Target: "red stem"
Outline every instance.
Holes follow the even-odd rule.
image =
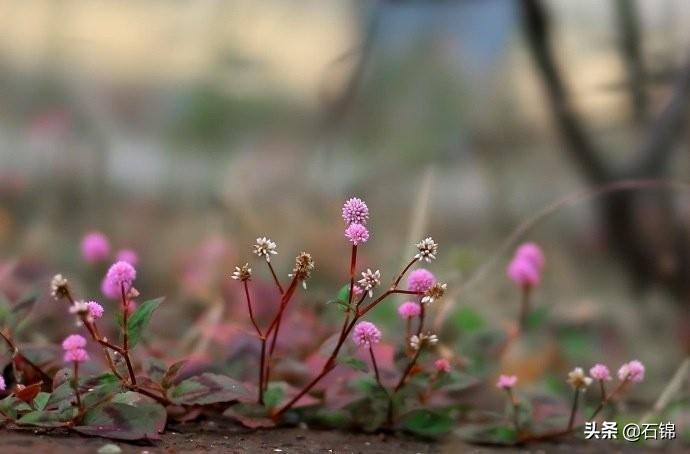
[[[123,306],[123,344],[122,353],[125,359],[128,370],[130,376],[130,380],[132,385],[136,385],[136,379],[132,363],[129,355],[128,332],[128,319],[129,307],[128,300],[126,295],[124,283],[121,283],[121,294]]]

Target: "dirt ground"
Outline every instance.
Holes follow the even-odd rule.
[[[161,441],[150,444],[132,444],[85,437],[64,431],[22,430],[0,429],[0,454],[67,454],[98,453],[99,449],[109,444],[117,445],[123,453],[151,454],[156,453],[322,453],[393,453],[397,454],[418,453],[462,453],[481,454],[496,452],[509,454],[518,453],[544,454],[549,453],[622,453],[643,452],[649,450],[631,445],[617,444],[589,443],[577,440],[570,440],[555,444],[541,444],[524,448],[497,448],[473,446],[448,440],[435,442],[398,435],[355,434],[338,431],[327,431],[287,428],[251,431],[235,427],[221,427],[212,422],[193,424],[178,426],[164,434]],[[685,452],[679,449],[662,449],[661,452]]]

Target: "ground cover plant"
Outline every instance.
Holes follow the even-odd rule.
[[[361,264],[360,253],[370,239],[368,204],[354,197],[343,204],[344,236],[342,244],[333,246],[333,251],[350,250],[342,286],[330,300],[318,302],[318,310],[305,308],[303,325],[287,324],[285,315],[299,293],[305,293],[317,265],[317,254],[299,252],[286,279],[281,277],[273,265],[280,255],[277,244],[267,237],[258,237],[252,249],[258,264],[246,263],[225,274],[238,286],[246,311],[231,316],[245,321],[254,341],[241,367],[250,373],[237,377],[189,367],[187,358],[171,358],[148,351],[135,355],[150,334],[149,325],[157,309],[166,304],[163,297],[144,299],[138,289],[137,256],[132,250],[121,251],[101,281],[101,292],[115,304],[103,304],[76,294],[67,274],[56,274],[48,284],[55,311],[69,311],[75,322],[73,333],[49,346],[26,348],[17,340],[21,331],[32,329],[28,315],[37,295],[12,302],[3,301],[1,335],[11,359],[0,378],[0,419],[7,430],[23,426],[66,429],[85,435],[124,440],[157,440],[171,421],[190,421],[210,415],[231,419],[248,428],[270,428],[287,424],[366,431],[405,431],[421,437],[440,437],[452,432],[467,442],[510,445],[556,439],[582,433],[585,423],[626,416],[616,405],[631,395],[645,376],[645,365],[635,358],[621,365],[613,375],[604,359],[587,369],[572,363],[570,372],[549,385],[549,389],[522,391],[518,376],[502,371],[501,359],[514,345],[530,346],[545,322],[545,313],[531,302],[548,265],[540,246],[531,242],[520,244],[507,266],[507,276],[514,284],[519,306],[514,308],[516,323],[507,329],[471,338],[463,352],[450,347],[434,327],[449,286],[428,269],[441,251],[432,237],[424,238],[409,248],[409,259],[399,272],[389,272]],[[110,246],[103,234],[93,233],[83,238],[82,255],[88,263],[110,258]],[[382,329],[367,318],[375,308],[395,304],[398,318],[394,329]],[[252,287],[262,271],[273,288],[271,292],[257,292]],[[505,393],[505,412],[483,407],[483,400],[495,400]],[[467,360],[478,348],[485,363],[471,368]],[[268,315],[257,313],[257,298],[270,299]],[[571,400],[563,400],[565,383],[570,387]],[[471,320],[464,319],[463,327],[469,331]],[[318,320],[326,312],[331,321]]]

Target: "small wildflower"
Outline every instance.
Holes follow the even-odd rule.
[[[398,311],[399,315],[404,319],[410,319],[417,316],[421,313],[421,309],[420,305],[412,301],[408,301],[403,303],[399,306]]]
[[[78,314],[87,313],[88,311],[88,306],[87,302],[83,301],[75,301],[75,303],[69,308],[69,312],[72,314]]]
[[[503,389],[508,390],[513,388],[517,384],[518,380],[517,376],[513,375],[500,375],[496,384],[497,387]]]
[[[623,364],[620,368],[618,372],[618,377],[621,381],[626,380],[635,383],[639,383],[644,380],[645,372],[645,367],[639,360],[634,360],[627,363]]]
[[[419,268],[411,272],[407,280],[408,284],[408,290],[423,293],[429,289],[435,284],[436,280],[433,274],[428,270],[423,268]]]
[[[345,233],[345,237],[355,246],[366,242],[369,238],[369,233],[367,229],[364,225],[357,223],[352,223],[346,228]]]
[[[612,379],[608,368],[606,365],[598,363],[593,366],[590,370],[590,375],[593,379],[603,381],[608,381]]]
[[[54,299],[58,300],[64,297],[68,294],[68,287],[67,289],[68,281],[60,274],[56,274],[51,280],[51,285],[50,283],[51,290],[51,294]]]
[[[419,335],[412,335],[410,338],[410,347],[415,351],[427,345],[432,346],[438,343],[438,339],[437,335],[428,333],[422,333]]]
[[[260,257],[264,257],[267,262],[270,262],[270,256],[277,254],[277,244],[268,238],[266,237],[261,237],[256,239],[256,243],[254,245],[254,254]]]
[[[434,366],[437,372],[442,373],[449,373],[451,370],[451,365],[449,360],[445,358],[439,358],[434,362]]]
[[[363,290],[360,286],[356,285],[353,285],[353,289],[352,291],[354,296],[360,296],[362,295],[364,291]]]
[[[110,289],[117,289],[121,294],[121,289],[123,286],[126,292],[131,288],[133,283],[136,278],[136,270],[130,263],[123,261],[118,261],[110,267],[106,274],[106,285]]]
[[[0,377],[0,392],[5,391],[6,389],[6,383],[3,376],[1,374]]]
[[[575,389],[579,389],[588,387],[592,382],[592,378],[585,375],[584,371],[581,367],[577,367],[568,373],[568,377],[567,382]]]
[[[426,291],[421,301],[424,304],[430,304],[444,296],[447,289],[447,283],[436,283]]]
[[[373,293],[373,289],[377,286],[381,284],[381,275],[379,270],[372,272],[371,268],[366,271],[361,273],[363,277],[358,282],[363,288],[364,291],[368,292],[369,297],[372,297]]]
[[[357,324],[354,328],[352,338],[355,343],[359,346],[371,346],[380,342],[381,336],[381,332],[372,322],[362,321]]]
[[[87,303],[89,316],[93,319],[98,319],[102,318],[104,312],[104,308],[98,303],[94,301],[90,301]]]
[[[82,348],[78,348],[74,349],[67,350],[64,354],[64,362],[73,362],[80,363],[89,360],[89,356],[86,350]]]
[[[305,252],[301,252],[295,259],[295,265],[293,269],[291,274],[288,275],[291,277],[296,277],[297,279],[302,281],[302,285],[306,290],[306,281],[311,277],[311,273],[315,267],[315,263],[310,253]]]
[[[128,263],[133,266],[137,266],[139,259],[138,254],[134,250],[128,249],[124,249],[117,252],[116,257],[116,261],[123,261]]]
[[[236,266],[234,271],[231,276],[232,279],[242,281],[242,282],[250,280],[252,275],[252,270],[247,262],[242,267]]]
[[[342,217],[348,225],[355,223],[365,225],[367,224],[369,217],[369,212],[367,204],[359,198],[351,198],[344,203],[342,210]]]
[[[84,260],[89,263],[95,263],[106,259],[110,253],[110,243],[107,237],[102,232],[90,232],[84,236],[81,242],[81,250]]]
[[[518,247],[515,253],[515,257],[520,257],[525,259],[532,263],[541,271],[545,263],[545,258],[543,252],[537,244],[530,242],[527,243],[524,243]]]
[[[425,260],[429,262],[436,259],[436,255],[438,250],[438,245],[434,241],[432,237],[428,237],[416,244],[418,251],[418,253],[413,257],[420,261]]]
[[[82,336],[77,334],[73,334],[64,339],[62,343],[62,348],[66,351],[80,348],[84,348],[86,345],[86,339]]]
[[[507,269],[507,274],[510,279],[518,285],[521,286],[534,287],[538,285],[540,281],[540,271],[536,264],[526,258],[517,256],[510,263]]]

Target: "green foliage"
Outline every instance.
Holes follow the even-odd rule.
[[[226,376],[209,373],[204,374],[192,377],[183,381],[177,385],[171,388],[168,394],[170,399],[175,403],[179,405],[205,405],[214,403],[227,402],[250,399],[251,397],[247,389],[239,382]]]
[[[163,297],[143,302],[128,319],[127,327],[129,339],[129,347],[132,348],[137,345],[141,338],[143,332],[150,320],[153,313],[163,301]]]
[[[162,378],[160,382],[163,389],[168,389],[173,385],[175,380],[180,372],[187,362],[185,359],[180,361],[176,362],[169,367]]]
[[[264,393],[264,403],[265,407],[270,409],[278,406],[282,401],[284,397],[285,391],[285,383],[269,383],[268,387]]]
[[[368,372],[369,368],[367,364],[362,360],[359,359],[352,356],[342,356],[337,359],[337,364],[345,366],[357,371],[364,372]]]
[[[85,435],[97,436],[125,440],[140,440],[144,439],[155,440],[160,438],[159,434],[164,429],[167,417],[165,408],[159,404],[148,399],[134,399],[128,396],[118,399],[114,399],[87,411],[81,420],[81,424],[73,429]]]
[[[446,434],[451,431],[455,423],[454,419],[450,417],[447,413],[425,409],[418,409],[410,412],[402,417],[402,424],[405,429],[417,435],[428,437],[437,437]]]
[[[26,425],[44,427],[60,427],[64,426],[74,418],[77,411],[75,407],[70,407],[63,410],[47,411],[32,411],[23,415],[23,416],[17,420],[17,425]]]
[[[234,419],[244,426],[251,429],[262,428],[267,428],[274,427],[275,423],[272,419],[268,417],[267,411],[267,407],[254,403],[238,403],[225,410],[223,415]]]
[[[499,445],[515,445],[518,441],[518,435],[514,428],[508,426],[493,424],[485,425],[466,425],[456,429],[455,433],[463,440],[473,443]]]
[[[0,328],[5,327],[10,327],[15,334],[22,331],[29,321],[29,315],[38,299],[39,293],[35,290],[33,290],[23,296],[14,304],[9,301],[5,295],[0,293]]]

